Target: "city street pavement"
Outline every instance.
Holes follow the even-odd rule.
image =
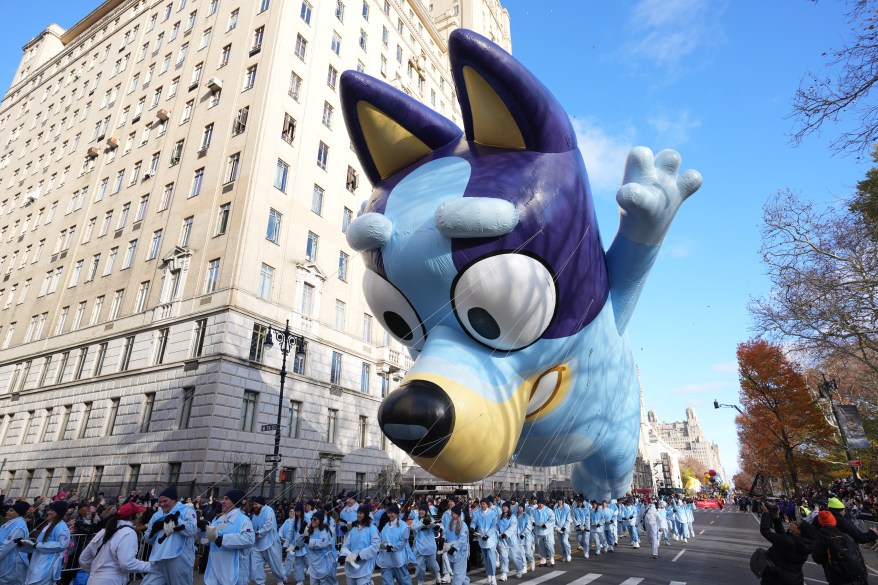
[[[511,575],[506,585],[671,585],[756,584],[759,580],[749,571],[749,559],[755,548],[770,546],[759,534],[759,518],[754,514],[727,509],[722,512],[711,510],[698,510],[695,515],[695,536],[686,543],[671,540],[671,546],[661,546],[658,559],[652,559],[649,543],[642,543],[640,549],[632,549],[626,539],[622,539],[615,552],[584,559],[581,552],[574,553],[572,563],[562,563],[557,555],[554,567],[538,568],[535,573],[528,572],[520,580]],[[821,567],[809,561],[804,568],[806,584],[826,583]],[[878,581],[878,558],[874,551],[863,551],[871,573]],[[484,572],[480,569],[469,574],[472,585],[485,585]],[[195,585],[203,585],[203,576],[196,575]],[[270,572],[267,577],[267,585],[276,585]],[[343,573],[339,572],[339,585],[346,585]],[[377,572],[373,578],[373,583],[380,585],[380,576]],[[430,578],[423,585],[433,585],[434,581]]]

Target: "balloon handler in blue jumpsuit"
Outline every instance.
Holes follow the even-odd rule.
[[[197,516],[194,508],[179,501],[176,486],[169,486],[159,494],[158,501],[159,509],[150,517],[151,528],[144,536],[144,540],[153,547],[149,558],[151,565],[150,571],[143,578],[142,585],[191,585],[193,581],[193,569],[195,554],[194,540],[197,528]]]
[[[585,558],[589,559],[591,526],[591,510],[582,496],[577,501],[576,507],[572,510],[573,522],[577,541],[582,549]]]
[[[308,574],[311,585],[332,585],[337,583],[336,568],[335,539],[328,526],[325,522],[325,516],[323,510],[317,510],[311,517],[310,526],[306,531],[303,540],[307,553]]]
[[[207,567],[204,577],[205,585],[248,585],[250,570],[248,561],[255,538],[252,523],[239,507],[246,494],[241,490],[233,489],[228,491],[221,501],[221,513],[209,523],[203,519],[197,521],[198,531],[196,535],[203,544],[210,544],[210,549]]]
[[[592,509],[590,513],[590,533],[596,550],[595,554],[599,555],[607,550],[607,543],[603,526],[604,520],[601,506],[596,501],[592,501]]]
[[[459,503],[451,509],[451,518],[448,529],[445,533],[445,541],[444,548],[452,565],[452,580],[451,585],[469,585],[470,581],[467,575],[467,564],[469,556],[469,529],[464,521],[462,508]]]
[[[304,506],[303,502],[298,502],[291,510],[291,517],[287,519],[281,528],[281,536],[287,551],[287,555],[284,565],[284,569],[287,575],[294,575],[296,585],[303,585],[306,571],[306,557],[307,551],[302,540],[309,523],[304,517]]]
[[[68,508],[68,502],[61,500],[51,503],[47,512],[46,525],[34,542],[26,539],[19,542],[22,551],[32,554],[24,583],[31,585],[52,585],[61,578],[61,570],[64,556],[70,540],[70,533],[64,518]]]
[[[537,551],[540,557],[540,566],[546,566],[547,562],[550,566],[554,566],[554,534],[555,516],[553,510],[547,506],[544,498],[539,498],[537,506],[533,511],[534,531],[534,535],[536,543]]]
[[[5,521],[0,528],[0,585],[20,585],[24,582],[28,567],[28,558],[18,545],[29,536],[28,528],[25,518],[31,507],[28,502],[18,501],[7,509],[5,516]]]
[[[481,549],[487,581],[487,585],[496,585],[496,552],[498,537],[498,515],[495,509],[490,507],[491,501],[487,498],[483,498],[480,503],[480,507],[473,516],[473,532]]]
[[[250,580],[259,585],[266,583],[265,566],[266,562],[278,582],[283,583],[286,579],[287,574],[282,563],[282,553],[281,542],[277,529],[277,522],[275,513],[271,506],[267,506],[264,496],[256,496],[251,502],[252,520],[255,536],[255,542],[251,556],[251,565]]]
[[[513,502],[506,501],[501,504],[501,513],[498,519],[498,530],[499,536],[497,549],[500,566],[500,581],[506,581],[510,559],[515,569],[517,578],[522,578],[524,562],[522,548],[519,537],[518,520],[512,513],[512,509],[517,509],[517,505]]]
[[[533,518],[528,512],[527,505],[523,502],[517,506],[517,514],[516,518],[518,525],[519,542],[521,547],[524,566],[523,565],[522,574],[526,574],[528,570],[535,571],[535,566],[534,553]]]
[[[380,531],[380,548],[377,560],[377,566],[381,569],[382,585],[392,585],[394,581],[401,585],[411,585],[411,581],[407,566],[407,551],[410,529],[405,523],[399,520],[399,505],[392,504],[386,508],[388,520]]]
[[[410,527],[411,532],[415,534],[414,550],[416,565],[416,577],[419,584],[424,585],[427,569],[434,574],[437,583],[441,583],[440,569],[437,560],[437,548],[436,537],[441,529],[440,525],[430,516],[428,504],[422,502],[419,506],[417,514]]]
[[[348,529],[345,533],[344,539],[339,558],[339,563],[344,565],[346,581],[348,585],[372,585],[372,574],[380,547],[381,539],[377,527],[372,523],[369,506],[363,505],[357,511],[356,520],[352,523],[348,523]]]
[[[571,550],[570,537],[572,522],[571,508],[562,498],[558,498],[556,506],[554,507],[555,521],[555,528],[558,534],[558,538],[561,545],[561,560],[567,562],[571,562]]]

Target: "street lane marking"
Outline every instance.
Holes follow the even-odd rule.
[[[643,581],[643,578],[640,578],[632,577],[621,583],[620,585],[637,585]]]
[[[672,581],[671,580],[670,585],[686,585],[686,582]]]
[[[805,580],[810,581],[814,581],[814,582],[826,584],[827,582],[822,580],[805,577],[804,578]]]
[[[701,530],[699,533],[699,535],[702,535],[705,531],[706,530]]]
[[[867,566],[867,570],[870,572],[874,575],[878,575],[878,571],[876,571],[870,567]]]
[[[522,585],[529,584],[536,585],[543,582],[565,574],[567,571],[552,571],[539,577],[522,582]]]
[[[683,554],[686,550],[687,549],[682,549],[672,560],[671,562],[676,562]]]
[[[713,520],[708,524],[712,524],[710,525],[714,524],[714,521]]]
[[[571,582],[567,585],[586,585],[597,579],[603,575],[601,574],[590,573]]]

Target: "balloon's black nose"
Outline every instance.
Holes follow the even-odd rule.
[[[387,397],[380,406],[378,413],[378,421],[382,431],[391,441],[412,456],[429,457],[438,456],[449,440],[454,427],[455,413],[453,404],[447,393],[437,384],[423,380],[414,380],[401,386]]]

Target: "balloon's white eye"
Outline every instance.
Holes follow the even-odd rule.
[[[452,289],[452,301],[456,316],[468,334],[481,343],[495,349],[507,351],[521,349],[533,343],[545,332],[555,313],[556,307],[556,286],[552,275],[543,263],[527,255],[511,253],[504,253],[479,260],[467,268],[457,277]]]
[[[417,313],[405,296],[389,282],[371,270],[367,270],[363,282],[363,289],[368,305],[379,322],[397,341],[410,348],[420,351],[423,347],[426,336],[426,331]]]

